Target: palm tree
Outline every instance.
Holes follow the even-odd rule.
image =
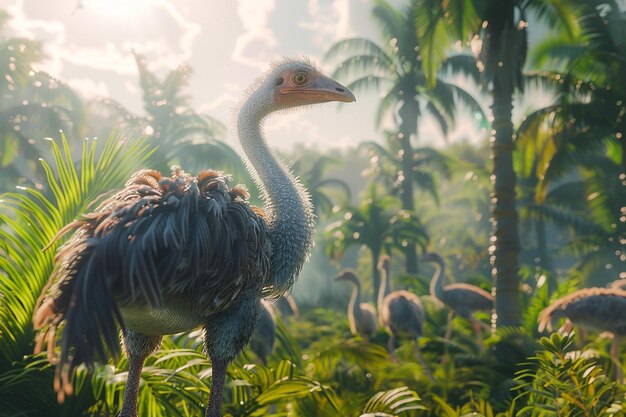
[[[336,206],[335,198],[340,198],[345,205],[350,201],[351,195],[351,190],[347,183],[337,178],[331,178],[325,177],[329,167],[334,164],[339,164],[339,160],[327,155],[311,155],[311,152],[306,150],[299,150],[297,153],[301,155],[294,161],[290,165],[293,171],[303,183],[308,191],[315,213],[319,217],[323,216],[326,217],[332,213],[332,209]]]
[[[576,0],[572,2],[581,9],[577,12],[579,29],[573,36],[566,37],[557,35],[547,39],[539,45],[533,57],[537,65],[552,65],[550,76],[556,83],[558,93],[555,105],[543,111],[544,118],[551,118],[561,125],[561,140],[574,152],[565,152],[557,157],[564,160],[566,166],[574,162],[581,152],[585,152],[602,149],[607,142],[617,142],[621,148],[621,161],[622,173],[626,175],[626,100],[626,82],[623,77],[626,70],[626,48],[623,41],[626,36],[626,11],[622,11],[617,1],[582,1]]]
[[[162,81],[149,69],[144,56],[134,53],[139,73],[139,82],[142,89],[145,115],[136,115],[128,111],[124,106],[109,98],[100,99],[92,104],[96,113],[107,114],[131,136],[143,135],[148,137],[149,142],[158,147],[152,159],[155,169],[167,172],[172,164],[180,165],[191,171],[196,172],[207,166],[211,166],[228,171],[242,181],[249,178],[245,167],[233,149],[225,143],[216,139],[224,134],[225,128],[221,123],[211,117],[198,114],[190,107],[189,96],[182,91],[188,84],[191,69],[183,64],[168,73]]]
[[[557,227],[556,231],[570,231],[575,234],[569,236],[575,238],[581,234],[603,234],[603,228],[587,215],[588,208],[584,182],[579,173],[572,168],[567,174],[557,178],[550,174],[550,162],[556,148],[552,129],[543,129],[534,123],[525,123],[532,118],[527,118],[517,132],[517,146],[514,156],[515,170],[518,175],[518,201],[521,229],[526,231],[525,236],[534,236],[534,243],[524,245],[530,263],[535,262],[543,270],[554,273],[551,253],[555,252],[558,246],[548,247],[548,232],[554,245],[564,245],[569,237],[559,233],[549,232],[548,227]]]
[[[527,118],[519,130],[530,130],[529,138],[541,138],[548,134],[550,139],[537,174],[541,177],[540,185],[553,182],[565,176],[577,175],[582,185],[579,189],[593,220],[601,229],[588,230],[568,245],[581,261],[579,267],[589,272],[609,267],[614,271],[623,270],[621,239],[626,234],[625,225],[620,218],[626,193],[622,182],[626,175],[626,145],[623,136],[626,131],[626,83],[623,75],[626,70],[626,49],[623,42],[626,25],[626,12],[614,1],[595,1],[589,2],[573,1],[578,8],[576,31],[571,35],[558,34],[547,39],[538,46],[533,56],[536,65],[542,65],[550,70],[544,78],[551,82],[555,96],[554,104],[539,110]],[[612,276],[606,268],[602,276]]]
[[[348,206],[341,209],[338,213],[344,218],[329,225],[325,230],[327,239],[326,252],[333,259],[338,259],[342,257],[348,247],[355,245],[366,247],[371,253],[371,267],[374,290],[379,288],[380,278],[377,266],[384,249],[389,254],[392,248],[404,249],[411,242],[419,245],[423,251],[428,243],[428,234],[415,213],[404,209],[398,210],[398,200],[391,196],[380,196],[375,183],[371,184],[358,207]],[[374,291],[374,303],[376,303],[376,291]]]
[[[513,95],[516,91],[522,91],[523,83],[522,70],[526,60],[528,44],[526,11],[533,8],[538,18],[546,21],[555,27],[559,22],[568,33],[574,33],[573,15],[563,0],[485,0],[481,1],[455,0],[444,2],[424,0],[418,16],[433,23],[418,26],[418,31],[425,40],[427,48],[424,54],[431,77],[441,60],[436,50],[458,41],[472,40],[472,48],[478,56],[478,66],[483,75],[483,87],[489,87],[492,100],[492,135],[490,139],[490,157],[493,161],[492,224],[492,235],[490,245],[492,272],[496,294],[495,311],[498,325],[518,325],[521,319],[519,293],[519,254],[520,250],[516,201],[516,174],[513,168],[514,130],[512,119]]]
[[[353,90],[371,89],[384,92],[379,105],[376,120],[378,126],[385,116],[391,115],[399,129],[397,138],[401,152],[401,165],[397,175],[400,184],[402,209],[414,211],[414,154],[412,142],[417,140],[418,124],[426,114],[432,115],[445,135],[455,119],[455,98],[467,105],[474,111],[481,111],[480,107],[468,93],[441,77],[428,84],[424,71],[421,51],[422,41],[419,37],[415,21],[418,1],[411,0],[409,5],[401,9],[396,9],[385,0],[375,0],[372,15],[382,31],[382,43],[378,44],[370,39],[358,38],[342,40],[331,47],[326,55],[327,59],[343,57],[333,76],[353,79],[348,85]],[[462,71],[471,75],[476,73],[472,58],[466,55],[452,57],[446,61],[445,68],[454,71]],[[404,250],[406,258],[406,268],[408,273],[415,273],[417,269],[416,245],[410,241]]]
[[[358,146],[369,154],[370,167],[366,172],[375,176],[389,190],[391,194],[397,196],[401,194],[401,189],[404,179],[402,167],[403,159],[403,151],[396,140],[398,133],[385,131],[386,147],[377,142],[371,141],[363,142]],[[412,174],[417,187],[430,195],[436,203],[439,203],[438,185],[434,173],[438,172],[447,178],[450,174],[450,160],[442,153],[431,147],[419,147],[412,150]]]
[[[40,147],[38,139],[62,130],[77,136],[82,136],[84,124],[84,115],[82,102],[74,92],[64,83],[43,71],[36,71],[33,66],[43,59],[42,47],[38,42],[23,38],[5,37],[0,32],[0,94],[2,98],[0,104],[0,191],[16,185],[32,182],[36,176],[35,171],[40,168],[35,162],[48,147]],[[7,13],[0,11],[0,28],[9,18]]]

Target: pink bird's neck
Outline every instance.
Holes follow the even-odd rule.
[[[429,290],[431,296],[437,299],[442,300],[444,296],[443,283],[443,273],[445,265],[444,265],[442,260],[438,260],[434,262],[435,266],[435,270],[431,279]]]

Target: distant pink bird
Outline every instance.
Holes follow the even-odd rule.
[[[540,313],[538,320],[538,330],[541,332],[545,330],[552,331],[557,319],[566,318],[564,330],[569,333],[574,325],[587,329],[610,333],[614,336],[611,348],[611,356],[618,370],[620,380],[622,379],[621,362],[618,355],[618,337],[626,335],[626,292],[620,288],[597,288],[593,287],[578,290],[554,301]]]
[[[443,280],[445,267],[445,263],[442,257],[438,253],[431,252],[423,255],[420,260],[423,262],[431,262],[435,263],[435,271],[431,279],[430,288],[430,295],[435,299],[446,305],[450,309],[446,331],[445,338],[449,340],[451,331],[451,320],[454,314],[457,314],[470,322],[476,334],[477,342],[480,349],[482,349],[482,333],[481,329],[484,325],[472,315],[476,311],[492,311],[494,301],[492,295],[486,291],[476,286],[464,283],[457,283],[449,284],[444,286]]]
[[[372,338],[378,331],[378,321],[375,308],[371,304],[359,302],[361,298],[360,293],[361,288],[360,281],[356,273],[353,269],[343,269],[336,278],[337,281],[347,281],[351,283],[353,288],[347,311],[351,333],[354,335],[359,335],[365,338]]]
[[[419,339],[423,333],[423,325],[425,317],[424,309],[420,300],[415,294],[405,290],[400,290],[392,291],[392,287],[390,283],[390,260],[388,256],[382,256],[379,261],[378,268],[381,273],[381,277],[380,286],[378,292],[378,304],[379,318],[381,326],[385,328],[389,336],[387,347],[389,354],[395,358],[395,343],[397,338],[404,338],[413,340],[415,343],[415,353],[418,360],[422,366],[422,368],[427,377],[432,380],[432,375],[426,363],[421,354],[419,346]]]

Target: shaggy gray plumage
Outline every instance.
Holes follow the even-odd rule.
[[[107,200],[95,211],[68,225],[60,234],[75,230],[74,236],[58,252],[49,288],[43,293],[34,318],[35,327],[39,329],[37,351],[47,342],[49,351],[53,353],[57,328],[65,322],[61,338],[61,352],[55,383],[60,399],[71,392],[71,377],[76,366],[84,362],[89,366],[96,360],[119,352],[118,330],[121,326],[131,365],[121,417],[136,417],[136,399],[143,361],[158,346],[161,335],[185,331],[203,325],[205,350],[213,364],[213,377],[207,416],[220,417],[221,398],[227,366],[248,342],[259,313],[259,300],[263,298],[278,299],[290,289],[313,245],[314,216],[308,195],[300,183],[272,155],[262,135],[262,122],[271,112],[297,106],[330,101],[354,101],[354,96],[343,86],[319,73],[305,60],[281,60],[256,82],[240,111],[237,125],[240,142],[265,204],[263,210],[249,206],[247,191],[242,187],[230,188],[228,177],[219,172],[207,171],[195,177],[176,167],[169,178],[149,169],[136,173],[122,190]],[[299,83],[296,74],[305,76],[306,84]]]

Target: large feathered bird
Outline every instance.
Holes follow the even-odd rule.
[[[421,364],[424,371],[429,379],[432,379],[432,375],[421,354],[419,346],[419,339],[423,333],[423,327],[425,316],[424,309],[419,297],[409,291],[403,290],[392,291],[392,287],[390,283],[390,260],[388,256],[382,256],[377,266],[381,273],[381,279],[379,284],[377,305],[379,314],[380,325],[386,330],[389,335],[387,347],[389,354],[394,357],[395,345],[396,339],[401,338],[409,339],[415,341],[415,351],[417,358]]]
[[[372,338],[378,331],[378,320],[375,308],[370,303],[361,303],[361,293],[360,295],[361,286],[360,281],[356,273],[353,269],[347,268],[341,271],[335,279],[338,281],[347,281],[351,283],[353,287],[347,311],[351,333],[354,335],[359,335],[365,338]]]
[[[219,417],[227,366],[243,348],[252,334],[262,298],[278,299],[289,290],[300,271],[313,243],[314,217],[308,195],[299,182],[271,153],[262,133],[263,119],[278,110],[331,101],[351,102],[356,100],[348,89],[322,74],[307,60],[286,59],[274,64],[252,87],[238,114],[238,135],[248,166],[263,197],[264,209],[253,207],[247,202],[248,192],[241,186],[230,188],[228,175],[208,170],[194,177],[176,167],[169,177],[151,170],[140,171],[133,175],[122,190],[105,201],[95,211],[66,226],[62,232],[74,231],[73,236],[57,253],[49,290],[45,291],[33,319],[39,331],[37,349],[47,340],[49,351],[54,349],[56,330],[65,323],[60,340],[61,350],[54,383],[61,399],[71,392],[71,374],[80,363],[88,364],[119,352],[118,332],[121,327],[124,349],[129,358],[129,370],[120,417],[137,416],[137,397],[144,360],[160,346],[162,335],[188,331],[200,326],[204,327],[204,346],[214,368],[206,417]]]
[[[594,288],[581,289],[554,301],[539,314],[538,321],[538,329],[541,333],[545,330],[552,331],[555,323],[562,318],[566,318],[565,331],[569,333],[574,325],[587,329],[611,333],[613,337],[611,349],[611,356],[618,368],[618,378],[622,380],[621,363],[618,356],[618,337],[626,335],[626,292],[620,288]]]
[[[449,340],[451,329],[451,320],[454,314],[457,314],[470,322],[476,334],[477,342],[480,349],[482,349],[482,330],[483,324],[472,315],[476,311],[492,311],[494,301],[492,295],[486,291],[476,286],[465,283],[455,283],[444,285],[443,279],[445,267],[445,263],[442,257],[438,253],[431,252],[423,255],[420,259],[423,262],[433,262],[435,265],[435,271],[432,277],[429,290],[431,297],[446,305],[450,309],[445,336]]]

